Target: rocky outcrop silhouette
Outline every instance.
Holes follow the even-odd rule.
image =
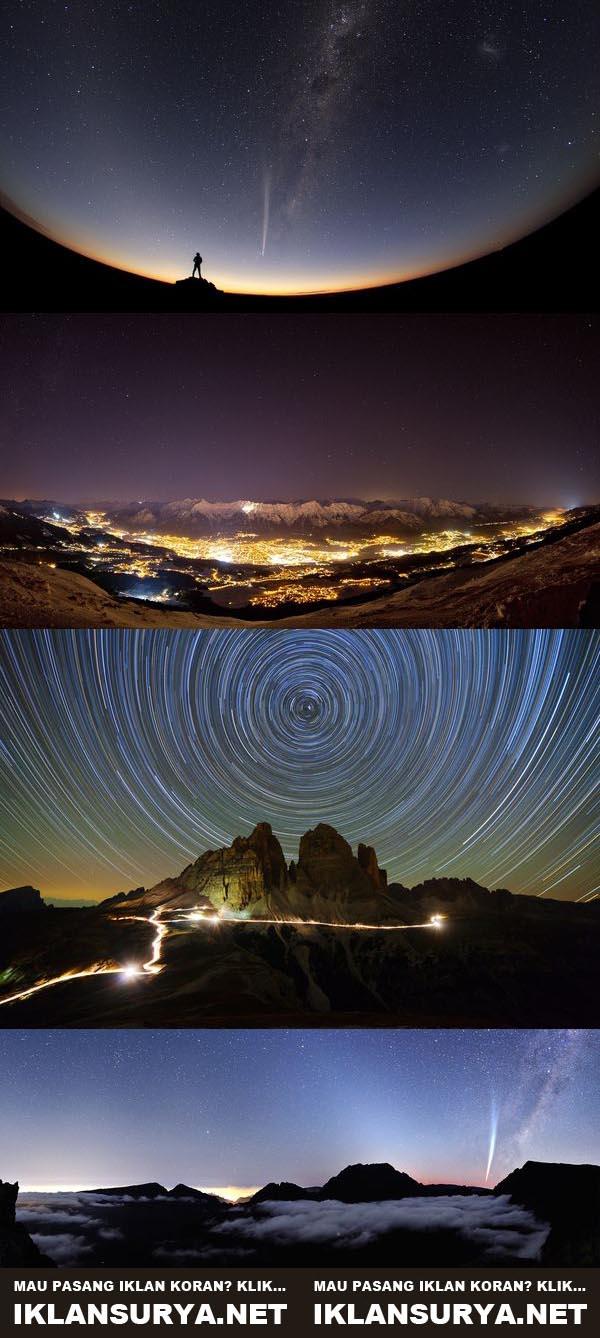
[[[509,1194],[514,1203],[531,1209],[537,1217],[550,1223],[551,1230],[543,1249],[542,1262],[549,1265],[572,1266],[600,1266],[600,1167],[588,1164],[577,1165],[528,1161],[495,1186],[494,1195]]]
[[[0,1231],[3,1231],[14,1224],[15,1220],[15,1212],[19,1186],[17,1182],[13,1184],[0,1180]]]
[[[245,1201],[248,1206],[265,1202],[290,1202],[316,1198],[319,1191],[311,1191],[303,1188],[292,1182],[270,1182]]]
[[[168,1197],[172,1199],[192,1200],[198,1204],[204,1204],[212,1207],[217,1200],[215,1195],[209,1194],[194,1187],[188,1186],[183,1183],[178,1183],[175,1187],[168,1192]]]
[[[214,1205],[218,1200],[217,1196],[209,1194],[180,1182],[171,1191],[159,1182],[149,1182],[135,1185],[104,1187],[88,1191],[89,1193],[108,1198],[119,1198],[135,1200],[148,1201],[167,1199],[193,1200],[199,1204]]]
[[[188,276],[176,281],[174,286],[177,292],[178,308],[193,310],[222,305],[224,295],[223,290],[218,289],[214,283],[205,279]]]
[[[362,1164],[358,1163],[347,1167],[337,1175],[329,1179],[319,1192],[319,1199],[333,1199],[348,1203],[393,1200],[418,1196],[422,1189],[421,1184],[406,1173],[397,1170],[389,1163]]]
[[[321,1187],[304,1188],[292,1182],[270,1182],[246,1201],[251,1205],[266,1202],[310,1200],[314,1201],[333,1200],[348,1203],[376,1202],[414,1198],[461,1195],[466,1196],[474,1195],[489,1196],[493,1191],[482,1187],[447,1184],[422,1184],[406,1173],[398,1170],[388,1163],[360,1164],[351,1164],[331,1178]]]
[[[16,1222],[16,1206],[19,1189],[19,1184],[0,1181],[0,1266],[13,1268],[53,1266],[52,1261],[40,1251],[22,1224]]]
[[[138,887],[127,892],[121,892],[103,900],[100,905],[105,908],[116,906],[121,903],[127,903],[138,902],[146,896],[146,889],[143,885]]]
[[[40,892],[29,885],[8,889],[0,894],[0,913],[27,913],[45,911],[49,909],[43,900]]]
[[[92,1194],[137,1199],[152,1199],[164,1197],[168,1194],[167,1188],[158,1182],[149,1182],[144,1184],[123,1186],[103,1187],[88,1191]]]

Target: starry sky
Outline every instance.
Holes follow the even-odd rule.
[[[302,316],[222,316],[16,315],[0,318],[1,455],[0,497],[54,498],[57,502],[210,499],[295,500],[299,498],[356,497],[366,500],[429,495],[463,501],[522,502],[566,508],[600,500],[600,464],[597,380],[599,319],[593,316],[448,315]]]
[[[276,293],[340,289],[413,276],[486,252],[529,231],[590,189],[598,180],[596,127],[598,18],[595,0],[452,0],[444,5],[412,0],[265,0],[259,7],[235,0],[155,0],[6,0],[1,24],[6,56],[0,184],[7,196],[54,236],[87,254],[157,277],[176,278],[191,272],[192,255],[200,248],[206,276],[228,289]]]
[[[491,1151],[488,1184],[492,1186],[527,1159],[600,1162],[598,1123],[600,1032],[508,1030],[350,1031],[176,1031],[9,1031],[0,1033],[3,1098],[0,1114],[1,1176],[27,1187],[96,1187],[158,1180],[168,1188],[180,1181],[200,1187],[258,1186],[273,1178],[318,1185],[353,1161],[388,1161],[422,1181],[484,1184]]]
[[[270,821],[289,859],[297,855],[299,836],[319,821],[331,822],[351,843],[372,843],[391,878],[410,886],[429,876],[471,876],[486,886],[572,900],[593,897],[600,888],[598,852],[598,778],[600,694],[600,633],[579,631],[299,631],[254,629],[238,631],[53,631],[0,633],[0,876],[3,887],[31,883],[50,895],[92,898],[154,882],[179,871],[205,849],[226,846],[236,834],[247,835],[258,820]]]

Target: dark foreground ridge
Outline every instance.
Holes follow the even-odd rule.
[[[40,891],[28,885],[6,890],[0,894],[0,914],[34,914],[39,911],[44,911],[48,908],[42,898]]]
[[[494,1194],[509,1194],[513,1202],[523,1203],[539,1217],[551,1223],[551,1231],[544,1248],[544,1262],[555,1265],[597,1265],[600,1260],[600,1166],[556,1164],[549,1167],[542,1162],[528,1161],[523,1167],[514,1171],[495,1187]]]
[[[120,1267],[203,1263],[265,1265],[393,1265],[400,1257],[406,1265],[474,1264],[596,1266],[600,1263],[600,1166],[528,1162],[489,1190],[477,1186],[423,1184],[388,1163],[350,1165],[321,1186],[305,1188],[290,1182],[271,1182],[256,1193],[233,1203],[182,1183],[169,1190],[158,1182],[59,1195],[57,1220],[53,1224],[53,1195],[27,1194],[22,1207],[22,1217],[41,1228],[50,1259],[40,1256],[35,1262],[50,1263],[55,1249],[57,1262],[68,1265],[80,1263],[79,1247],[84,1244],[86,1265]],[[0,1184],[0,1213],[2,1209],[2,1191],[8,1191],[6,1232],[29,1250],[36,1248],[24,1229],[13,1221],[17,1186]],[[74,1213],[75,1236],[68,1235],[69,1213]],[[67,1242],[74,1239],[78,1245],[71,1259]],[[0,1264],[12,1262],[0,1254]]]
[[[169,284],[121,270],[75,252],[46,236],[6,198],[0,213],[0,233],[4,254],[12,256],[5,305],[7,310],[171,312],[202,310],[245,311],[532,311],[585,311],[590,309],[590,275],[594,273],[597,258],[596,237],[600,220],[600,192],[596,191],[558,218],[503,249],[438,274],[364,290],[285,297],[221,293],[195,279]]]
[[[269,823],[260,822],[248,837],[237,836],[228,848],[209,852],[152,888],[122,892],[94,907],[46,909],[36,889],[15,889],[1,895],[13,909],[3,911],[0,944],[0,1023],[4,1026],[349,1026],[467,1026],[592,1027],[600,1025],[600,1004],[595,963],[600,946],[600,899],[584,904],[487,889],[471,879],[434,878],[412,888],[389,882],[372,846],[360,842],[355,853],[336,829],[321,823],[301,837],[297,858],[288,863]],[[83,973],[84,978],[65,979],[66,973]],[[39,992],[18,997],[41,984]]]
[[[0,1180],[0,1266],[14,1268],[52,1266],[52,1260],[40,1251],[22,1224],[16,1221],[16,1206],[19,1188],[18,1183],[13,1184]]]

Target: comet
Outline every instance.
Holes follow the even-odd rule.
[[[267,169],[264,175],[263,223],[262,232],[261,257],[265,257],[268,233],[270,212],[271,184],[271,170]]]
[[[490,1173],[494,1157],[496,1144],[498,1119],[498,1115],[494,1100],[492,1100],[491,1108],[490,1127],[490,1138],[488,1156],[485,1178],[485,1183],[488,1183]]]

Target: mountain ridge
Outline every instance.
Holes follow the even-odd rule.
[[[409,888],[400,882],[388,882],[387,872],[379,866],[375,848],[359,840],[356,852],[332,825],[321,822],[300,837],[298,857],[288,862],[269,822],[259,821],[247,837],[236,835],[229,846],[205,850],[179,873],[163,879],[149,889],[141,887],[106,898],[98,904],[101,909],[142,907],[186,910],[227,911],[249,918],[272,913],[275,919],[289,916],[300,920],[337,912],[392,917],[419,898],[431,906],[434,915],[437,900],[471,909],[493,899],[496,907],[508,909],[513,902],[540,904],[539,896],[510,892],[507,888],[488,889],[471,878],[427,878]],[[558,902],[563,906],[579,904],[555,898],[544,901],[546,907]]]
[[[535,508],[518,504],[499,506],[485,503],[480,505],[448,499],[423,496],[392,501],[376,501],[308,498],[290,502],[244,499],[212,502],[202,498],[189,498],[163,503],[151,502],[119,506],[110,509],[111,520],[135,529],[155,528],[172,533],[175,526],[189,534],[201,534],[230,527],[265,532],[286,532],[334,529],[348,529],[367,533],[375,527],[394,526],[407,530],[417,530],[426,520],[490,521],[538,514]]]
[[[596,1268],[600,1262],[600,1165],[527,1161],[493,1186],[423,1183],[389,1163],[350,1163],[320,1186],[305,1188],[292,1182],[267,1182],[257,1193],[232,1202],[181,1183],[168,1190],[161,1182],[106,1187],[60,1195],[61,1212],[68,1217],[70,1196],[79,1215],[88,1195],[100,1220],[96,1225],[113,1227],[104,1236],[127,1244],[111,1249],[111,1263],[124,1265],[123,1249],[135,1251],[129,1263],[142,1263],[168,1235],[177,1259],[178,1240],[203,1252],[209,1245],[211,1258],[233,1263],[239,1246],[250,1245],[256,1261],[311,1263],[360,1262],[389,1264],[402,1246],[413,1264],[447,1262],[449,1256],[461,1263],[489,1263],[490,1234],[503,1227],[509,1234],[500,1241],[500,1262]],[[51,1264],[53,1260],[41,1255],[22,1223],[14,1219],[19,1184],[0,1184],[0,1262],[9,1266]],[[52,1207],[44,1213],[44,1195],[31,1191],[32,1203],[24,1205],[24,1221],[47,1223],[42,1240],[52,1251]],[[65,1236],[58,1235],[59,1262],[78,1263],[63,1255]],[[140,1231],[149,1243],[137,1254]],[[108,1262],[101,1237],[99,1264]],[[267,1230],[266,1253],[262,1244],[263,1227]],[[129,1225],[129,1235],[119,1230],[119,1224]],[[304,1223],[310,1228],[305,1240]],[[427,1200],[434,1200],[428,1213]]]
[[[400,525],[408,529],[416,529],[426,520],[457,520],[484,523],[539,515],[547,508],[521,503],[474,502],[423,495],[398,499],[299,498],[290,501],[241,498],[216,500],[188,497],[164,502],[154,499],[131,502],[110,502],[92,505],[61,503],[51,499],[0,499],[0,508],[5,516],[38,516],[43,509],[47,523],[60,524],[62,520],[87,526],[87,510],[100,510],[113,522],[142,530],[150,526],[173,532],[173,526],[187,527],[199,534],[218,531],[220,527],[257,528],[264,531],[321,529],[347,527],[367,530],[383,523]]]

